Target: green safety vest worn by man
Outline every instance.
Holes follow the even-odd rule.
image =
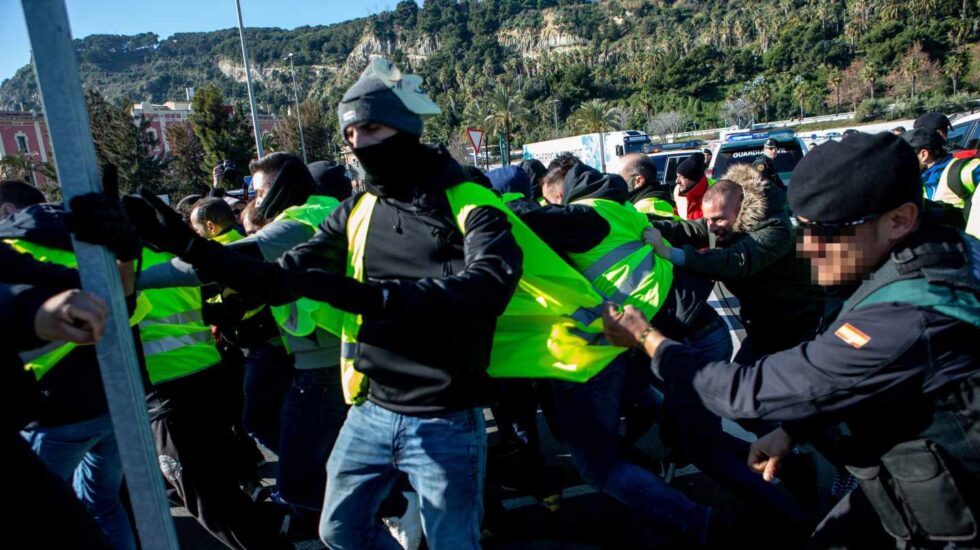
[[[588,279],[598,292],[607,299],[623,305],[632,305],[643,312],[649,320],[656,315],[669,291],[673,280],[672,264],[656,255],[652,248],[642,240],[643,231],[650,226],[647,216],[633,208],[605,199],[587,199],[573,201],[569,204],[589,206],[607,222],[611,230],[598,245],[583,253],[567,253],[568,257],[574,267]]]
[[[52,342],[44,347],[21,354],[21,358],[27,370],[32,371],[38,381],[64,358],[76,348],[77,344],[70,342]],[[52,263],[75,269],[79,266],[74,252],[44,246],[21,239],[6,239],[3,241],[19,252],[28,254],[38,261]],[[135,310],[130,318],[130,324],[134,325],[148,315],[151,309],[151,305],[148,300],[138,296]]]
[[[152,303],[152,309],[140,324],[140,334],[148,372],[151,382],[157,384],[181,378],[196,373],[219,363],[221,359],[209,326],[203,322],[201,289],[197,287],[173,287],[143,290],[140,294]],[[175,256],[143,248],[142,263],[144,268],[171,261]]]
[[[632,203],[636,210],[642,213],[656,216],[660,218],[671,220],[678,220],[681,218],[675,213],[675,209],[671,203],[664,199],[656,197],[647,197]]]
[[[967,223],[966,232],[976,237],[980,237],[980,216],[973,207],[975,200],[977,183],[980,178],[980,158],[958,158],[951,161],[941,173],[933,199],[934,201],[949,204],[963,210]]]
[[[271,308],[274,318],[283,331],[290,335],[302,337],[310,335],[318,326],[339,337],[341,329],[341,312],[322,302],[303,298],[292,303]],[[306,225],[315,233],[318,227],[329,214],[339,205],[339,201],[334,197],[310,195],[304,204],[287,208],[276,217],[274,221],[291,220]]]
[[[589,343],[600,339],[602,332],[600,307],[603,299],[582,276],[569,266],[506,207],[503,201],[488,189],[473,183],[461,183],[446,189],[447,198],[460,231],[465,234],[467,217],[474,208],[490,206],[504,212],[511,225],[514,238],[523,251],[523,274],[517,289],[503,314],[497,320],[488,374],[494,377],[517,377],[550,378],[584,382],[599,372],[624,350],[618,347]],[[359,281],[364,281],[364,256],[371,214],[379,197],[375,195],[365,192],[351,210],[347,223],[348,255],[347,275]],[[358,332],[362,322],[361,316],[343,313],[342,318],[342,380],[346,398],[353,403],[361,402],[367,395],[367,379],[355,369],[355,352]]]

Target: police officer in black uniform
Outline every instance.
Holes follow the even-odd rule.
[[[697,351],[663,337],[629,306],[622,313],[611,303],[606,309],[606,332],[612,343],[641,346],[652,359],[651,368],[674,392],[693,392],[712,412],[734,419],[761,418],[783,422],[782,426],[753,444],[749,464],[770,480],[794,443],[807,438],[832,460],[848,468],[863,488],[846,496],[816,529],[812,540],[817,547],[883,548],[895,545],[918,548],[977,547],[980,512],[980,294],[980,241],[956,230],[935,223],[921,215],[922,193],[915,153],[902,139],[889,133],[855,135],[839,143],[828,142],[800,161],[788,199],[801,225],[800,250],[812,260],[816,282],[824,286],[861,282],[833,323],[814,340],[747,364],[704,361]]]
[[[775,167],[775,159],[778,153],[778,143],[776,139],[772,138],[767,138],[763,146],[763,151],[753,162],[753,168],[757,170],[763,177],[779,189],[786,190],[785,184],[781,179]]]

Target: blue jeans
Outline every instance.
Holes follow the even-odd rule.
[[[280,439],[280,412],[293,375],[293,358],[286,350],[284,346],[266,343],[252,347],[244,360],[244,405],[242,415],[242,425],[246,432],[264,446],[278,455]]]
[[[277,482],[281,497],[296,510],[312,512],[314,518],[318,517],[323,504],[326,481],[326,464],[345,418],[348,408],[344,401],[340,375],[337,367],[312,369],[295,369],[293,381],[283,403],[281,413],[281,432]]]
[[[396,550],[401,548],[375,517],[380,504],[389,494],[403,471],[420,498],[423,531],[429,548],[434,550],[479,548],[483,481],[485,468],[486,432],[482,410],[477,408],[433,416],[410,416],[390,411],[369,402],[350,409],[327,465],[327,490],[319,528],[322,541],[332,549],[386,548]]]
[[[116,549],[136,549],[136,544],[133,532],[120,498],[120,493],[123,471],[111,420],[108,413],[90,420],[54,427],[43,427],[21,433],[34,452],[55,475],[73,484],[75,493],[93,516],[105,534],[107,541]]]
[[[690,542],[701,543],[706,532],[710,508],[693,502],[685,495],[648,470],[626,460],[622,454],[619,432],[620,412],[630,354],[623,354],[590,380],[584,383],[553,381],[557,418],[577,469],[586,483],[622,502],[652,523],[668,526],[684,535]]]

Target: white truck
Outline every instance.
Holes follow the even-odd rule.
[[[633,130],[588,134],[528,144],[523,146],[523,159],[537,159],[547,166],[554,158],[563,153],[571,153],[587,164],[600,171],[605,172],[609,164],[626,154],[635,153],[644,153],[652,150],[651,139],[646,133]]]

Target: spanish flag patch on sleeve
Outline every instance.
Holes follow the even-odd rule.
[[[849,323],[845,323],[835,331],[835,335],[849,345],[857,349],[863,348],[872,338]]]

